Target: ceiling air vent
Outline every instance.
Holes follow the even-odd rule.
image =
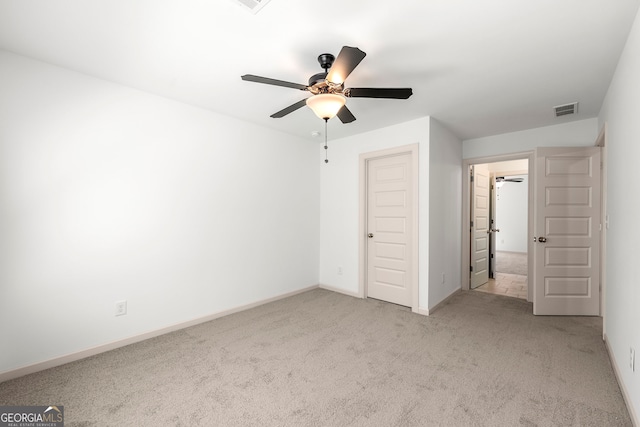
[[[248,8],[253,14],[255,14],[263,8],[270,0],[234,0],[238,3],[241,4],[244,8]]]
[[[553,107],[555,112],[556,117],[559,117],[567,115],[576,114],[578,110],[578,102],[574,102],[576,103],[567,104]]]

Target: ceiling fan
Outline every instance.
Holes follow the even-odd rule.
[[[297,110],[305,105],[309,106],[317,116],[326,121],[337,115],[343,124],[352,122],[357,119],[346,106],[346,98],[371,98],[408,99],[413,93],[411,88],[344,88],[344,81],[364,58],[367,54],[356,47],[343,46],[337,58],[331,54],[325,53],[318,56],[318,61],[324,71],[310,77],[307,85],[295,83],[248,74],[241,76],[242,80],[291,88],[310,92],[312,96],[303,99],[271,115],[272,118],[281,118]]]
[[[515,178],[506,178],[503,176],[498,176],[495,178],[496,182],[523,182],[524,179],[519,177]]]

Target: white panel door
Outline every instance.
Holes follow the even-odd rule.
[[[410,263],[411,257],[411,239],[415,238],[412,228],[412,185],[411,154],[393,156],[369,160],[367,164],[367,227],[368,231],[367,248],[367,296],[405,306],[412,306],[412,283]]]
[[[489,216],[490,198],[490,175],[487,164],[473,166],[472,179],[471,209],[472,215],[471,233],[470,286],[473,289],[488,282],[489,276],[489,240],[490,220]]]
[[[600,147],[580,147],[576,148],[540,148],[536,150],[535,233],[535,268],[534,315],[600,315],[599,271],[600,249],[600,169]]]

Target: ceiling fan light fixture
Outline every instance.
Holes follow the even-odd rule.
[[[327,81],[328,84],[333,84],[331,85],[339,86],[343,84],[345,80],[345,78],[337,72],[336,72],[332,75],[332,79],[331,81]]]
[[[306,103],[318,117],[324,120],[328,120],[336,116],[338,112],[346,103],[346,99],[344,96],[337,94],[317,94],[306,99]]]

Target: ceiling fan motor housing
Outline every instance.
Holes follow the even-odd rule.
[[[326,79],[328,74],[328,70],[330,69],[333,64],[335,60],[335,56],[329,53],[324,53],[319,55],[317,59],[321,67],[325,70],[324,72],[315,74],[309,78],[308,84],[310,93],[311,91],[313,94],[328,93],[335,93],[335,88],[329,86]]]
[[[320,65],[325,71],[326,72],[333,64],[335,60],[335,56],[329,53],[324,53],[320,55],[319,55],[317,59],[320,64]]]
[[[314,75],[309,78],[309,87],[310,89],[318,87],[322,85],[326,85],[326,78],[327,74],[328,73],[324,72],[323,73],[319,73]]]

